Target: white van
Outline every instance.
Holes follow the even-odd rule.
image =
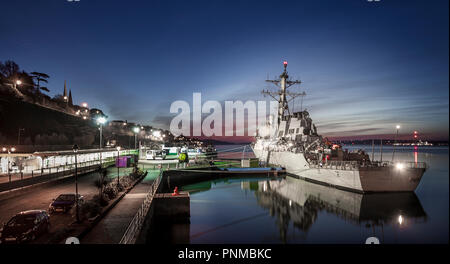
[[[148,160],[163,159],[163,161],[166,157],[166,151],[160,150],[148,150],[146,153],[146,159]]]

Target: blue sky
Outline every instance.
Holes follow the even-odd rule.
[[[304,105],[309,111],[321,134],[328,136],[347,136],[392,134],[396,124],[402,124],[401,133],[408,134],[415,130],[430,137],[448,139],[449,87],[449,55],[448,0],[418,1],[382,0],[376,3],[363,0],[329,1],[150,1],[82,0],[76,3],[63,0],[2,0],[0,23],[0,60],[15,60],[24,70],[45,72],[51,76],[49,86],[51,96],[61,92],[66,79],[76,103],[88,102],[91,107],[101,108],[113,119],[122,119],[168,127],[169,121],[174,115],[169,113],[170,104],[177,99],[192,102],[192,92],[202,92],[203,100],[261,100],[260,90],[268,87],[264,79],[281,74],[283,60],[288,60],[290,77],[302,79],[303,84],[295,91],[306,91]]]

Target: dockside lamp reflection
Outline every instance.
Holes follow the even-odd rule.
[[[77,153],[79,149],[77,145],[75,144],[73,147],[73,151],[75,155],[75,193],[76,213],[76,220],[78,224],[80,222],[79,213],[79,204],[78,189],[77,172]]]
[[[394,161],[395,151],[396,146],[399,132],[400,126],[401,125],[396,125],[396,133],[394,142],[393,147],[392,162]]]

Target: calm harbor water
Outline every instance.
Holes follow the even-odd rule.
[[[310,243],[363,243],[367,237],[374,236],[378,237],[382,243],[448,243],[449,209],[449,156],[448,147],[420,147],[416,153],[412,147],[397,147],[394,160],[426,162],[429,166],[415,193],[379,194],[364,195],[339,190],[288,177],[282,180],[254,179],[233,179],[205,182],[182,187],[191,194],[191,215],[189,229],[189,243],[291,243],[295,244]],[[392,147],[383,146],[383,160],[392,160]],[[363,148],[370,154],[371,146],[343,146],[349,150]],[[379,148],[375,147],[374,157],[379,160]],[[233,146],[218,148],[219,152]]]

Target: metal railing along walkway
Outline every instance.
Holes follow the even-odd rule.
[[[120,244],[134,244],[136,241],[141,231],[151,206],[154,197],[158,189],[162,178],[163,170],[161,170],[160,173],[153,183],[152,182],[151,188],[146,197],[144,201],[133,218],[126,230],[119,243]]]

